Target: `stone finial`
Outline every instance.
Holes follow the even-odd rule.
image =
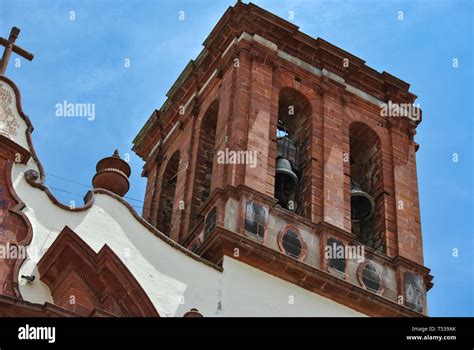
[[[129,191],[129,177],[131,173],[131,169],[127,162],[121,159],[117,148],[112,156],[104,158],[97,163],[96,168],[96,173],[91,181],[94,188],[99,188],[108,190],[122,197]]]
[[[196,308],[192,308],[192,309],[184,314],[183,317],[203,317],[203,316]]]

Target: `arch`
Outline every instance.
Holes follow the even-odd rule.
[[[176,150],[172,155],[168,161],[162,174],[162,178],[160,190],[160,196],[158,206],[156,225],[157,229],[166,235],[170,237],[174,208],[176,187],[179,169],[180,159],[180,151]]]
[[[280,89],[278,98],[277,139],[277,145],[275,183],[274,193],[279,205],[286,209],[293,211],[299,215],[306,217],[310,217],[311,213],[311,190],[309,186],[311,182],[311,169],[306,165],[311,153],[311,125],[312,107],[310,102],[306,96],[296,89],[289,87],[284,87]],[[296,175],[297,180],[282,176],[278,169],[282,166],[280,158],[288,160],[291,166],[291,172]],[[283,165],[289,168],[288,162]],[[291,183],[288,187],[286,181]],[[292,183],[295,180],[296,186]]]
[[[352,219],[352,231],[357,237],[360,242],[373,248],[384,252],[386,248],[385,235],[385,221],[383,175],[383,162],[381,142],[380,138],[376,132],[366,124],[361,122],[352,122],[349,127],[349,147],[350,175],[352,186],[356,185],[363,191],[370,195],[374,201],[374,213],[370,218],[357,222]]]
[[[285,87],[279,90],[278,113],[278,121],[283,123],[292,134],[293,137],[298,138],[304,133],[304,120],[312,114],[312,107],[310,102],[306,96],[296,89],[288,87]]]
[[[203,204],[209,199],[211,192],[213,167],[215,154],[215,144],[219,104],[219,100],[214,100],[208,107],[201,120],[199,131],[195,168],[193,180],[193,192],[191,204],[190,229],[192,230],[197,223],[199,218],[198,214]]]

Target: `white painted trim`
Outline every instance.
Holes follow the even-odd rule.
[[[233,40],[224,51],[221,56],[221,58],[223,58],[231,48],[231,47],[239,41],[237,38],[234,38]]]
[[[149,154],[148,157],[150,157],[153,153],[159,146],[161,143],[161,139],[162,141],[161,137],[156,144],[152,149]]]
[[[245,32],[236,40],[234,39],[226,50],[227,53],[231,46],[241,41],[241,40],[254,41],[259,43],[267,47],[272,50],[276,51],[277,55],[283,59],[294,64],[311,73],[319,77],[325,76],[345,86],[346,90],[373,104],[379,106],[385,102],[345,82],[344,78],[336,74],[325,69],[320,70],[320,69],[285,52],[279,49],[277,45],[269,40],[262,37],[256,34],[252,36]]]
[[[171,135],[178,126],[179,124],[179,122],[178,122],[174,124],[172,128],[169,132],[164,138],[160,138],[156,144],[149,153],[148,157],[152,157],[151,156],[159,146],[165,142]]]
[[[166,138],[164,138],[162,143],[165,143],[167,140],[178,126],[179,124],[179,122],[178,122],[174,124],[172,128],[169,132],[165,137]]]
[[[278,50],[278,46],[276,44],[257,34],[254,34],[253,36],[253,40],[267,47],[272,50],[276,51]]]
[[[213,79],[214,79],[218,72],[218,70],[216,69],[202,87],[199,91],[197,95],[198,96],[200,96],[205,89]]]
[[[192,100],[199,94],[193,93],[191,97],[188,100],[183,107],[184,110],[186,110],[188,106],[192,101]]]

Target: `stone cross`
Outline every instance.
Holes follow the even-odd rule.
[[[12,27],[8,40],[0,37],[0,45],[5,47],[0,63],[0,75],[4,75],[12,52],[14,52],[19,55],[32,62],[34,55],[14,44],[20,32],[20,29],[16,27]]]

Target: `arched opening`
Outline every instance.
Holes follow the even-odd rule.
[[[212,175],[215,150],[215,144],[217,120],[219,104],[216,99],[208,108],[202,119],[199,134],[199,138],[197,152],[195,174],[194,173],[193,195],[191,205],[190,226],[191,230],[197,224],[199,211],[204,203],[208,200],[211,190]]]
[[[163,173],[160,192],[160,197],[157,218],[157,229],[168,236],[170,236],[174,202],[180,159],[180,155],[179,151],[176,151],[169,160]]]
[[[310,117],[312,114],[312,109],[309,101],[303,94],[292,88],[282,88],[279,94],[277,134],[277,152],[275,176],[275,197],[278,201],[278,205],[284,208],[306,217],[310,215],[311,192],[308,188],[310,176],[310,168],[305,166],[307,160],[310,153]]]
[[[382,172],[383,162],[380,138],[372,129],[365,124],[358,122],[350,124],[349,137],[350,148],[351,210],[352,231],[357,237],[360,242],[377,250],[385,251],[384,205],[383,200],[383,181]]]

